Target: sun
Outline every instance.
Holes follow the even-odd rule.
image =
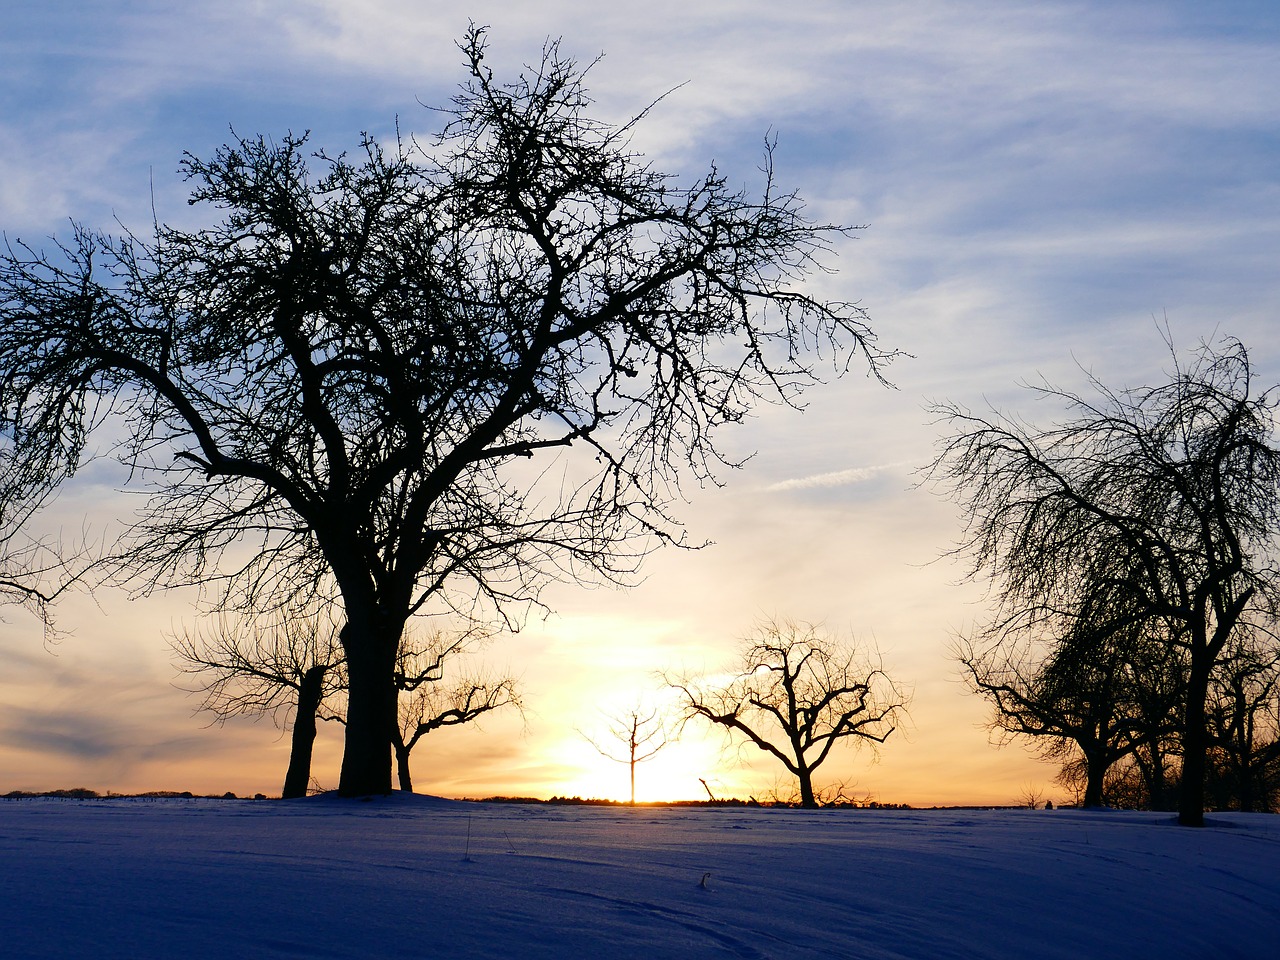
[[[692,736],[670,740],[650,758],[635,764],[635,798],[638,803],[717,799],[740,796],[749,773],[738,763],[734,750],[725,751],[722,738]],[[562,741],[554,752],[557,763],[567,774],[546,788],[551,796],[574,796],[626,802],[631,797],[630,764],[625,760],[613,760],[599,753],[586,738],[580,735]]]

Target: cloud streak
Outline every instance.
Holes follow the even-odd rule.
[[[768,492],[783,492],[844,487],[864,483],[888,471],[907,465],[901,462],[839,470],[783,480],[769,485],[764,489]]]

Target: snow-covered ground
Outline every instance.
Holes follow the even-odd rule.
[[[484,804],[397,795],[364,802],[322,797],[296,801],[0,800],[0,954],[6,957],[255,958],[289,957],[594,958],[1034,958],[1260,958],[1280,956],[1280,816],[1214,814],[1205,830],[1178,829],[1167,814],[1061,811],[797,811],[746,809],[564,807]]]

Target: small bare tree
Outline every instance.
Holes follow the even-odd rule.
[[[702,718],[737,735],[779,760],[798,781],[801,807],[817,807],[813,772],[827,760],[837,743],[884,743],[906,710],[906,696],[887,674],[855,647],[819,633],[813,625],[788,621],[763,623],[748,639],[736,676],[723,686],[706,685],[685,679],[668,682],[684,696],[686,719]]]
[[[1023,787],[1023,789],[1017,800],[1017,805],[1024,808],[1034,810],[1039,809],[1042,805],[1044,801],[1044,791],[1039,787],[1034,784],[1029,783]]]
[[[621,714],[605,714],[606,724],[603,734],[597,738],[583,732],[584,738],[604,757],[615,762],[628,764],[630,776],[630,805],[635,806],[636,765],[655,757],[671,740],[666,722],[656,708],[647,710],[637,704]]]
[[[403,637],[397,659],[396,682],[399,691],[398,722],[392,737],[399,787],[404,792],[413,792],[410,758],[412,750],[427,734],[442,728],[470,723],[487,713],[508,706],[523,709],[516,679],[511,677],[496,677],[480,671],[464,672],[449,683],[444,680],[447,665],[491,636],[477,625],[451,634],[437,632],[424,642],[419,642],[409,635]]]
[[[290,759],[282,793],[284,799],[306,796],[318,721],[326,700],[346,687],[337,624],[322,614],[308,616],[281,614],[264,627],[225,614],[215,619],[209,629],[178,633],[170,640],[182,674],[198,679],[199,686],[191,691],[203,694],[202,709],[212,712],[220,723],[236,715],[270,715],[277,725],[287,725],[292,713],[292,737]],[[324,719],[338,719],[332,712]]]

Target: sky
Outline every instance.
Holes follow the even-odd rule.
[[[814,219],[858,225],[808,291],[864,306],[883,346],[902,351],[884,387],[857,370],[810,390],[803,412],[768,406],[725,438],[730,452],[752,458],[718,487],[690,488],[679,514],[702,551],[665,551],[648,558],[642,582],[626,591],[557,584],[545,594],[553,613],[483,650],[483,663],[521,678],[527,711],[429,737],[414,753],[416,789],[447,795],[626,796],[627,769],[596,754],[586,739],[607,714],[665,698],[658,672],[722,672],[755,624],[770,617],[804,620],[878,650],[888,673],[912,691],[911,720],[877,751],[851,750],[829,761],[825,777],[860,795],[916,805],[1013,802],[1031,788],[1059,797],[1054,768],[1018,745],[992,745],[984,705],[965,690],[947,646],[985,611],[982,584],[963,583],[964,565],[946,557],[961,529],[957,509],[919,481],[941,435],[927,408],[942,400],[1048,417],[1020,384],[1042,378],[1079,389],[1089,372],[1115,388],[1158,381],[1170,365],[1161,327],[1181,346],[1228,334],[1249,346],[1258,383],[1280,383],[1276,312],[1280,297],[1280,14],[1268,3],[755,2],[426,2],[403,0],[186,3],[15,0],[0,34],[0,231],[29,240],[67,233],[69,221],[144,229],[153,217],[184,227],[203,223],[176,171],[184,151],[206,157],[231,136],[312,131],[312,142],[332,150],[357,146],[360,133],[432,132],[437,118],[423,104],[444,104],[464,74],[456,42],[471,21],[490,26],[488,63],[501,75],[537,59],[547,37],[584,63],[604,54],[588,77],[597,117],[622,122],[666,94],[636,133],[635,146],[666,172],[693,177],[714,161],[730,179],[757,183],[764,142],[775,136],[778,180],[801,193]],[[71,598],[57,613],[64,637],[53,645],[21,610],[0,610],[0,787],[279,792],[289,741],[268,720],[211,726],[176,674],[165,636],[194,623],[190,596],[135,598],[102,592]],[[693,726],[638,772],[638,796],[656,799],[721,795],[762,795],[779,788],[779,769]],[[59,500],[54,516],[63,529],[102,528],[131,508],[106,476],[85,478]],[[321,787],[336,786],[341,731],[322,728],[315,773]]]

